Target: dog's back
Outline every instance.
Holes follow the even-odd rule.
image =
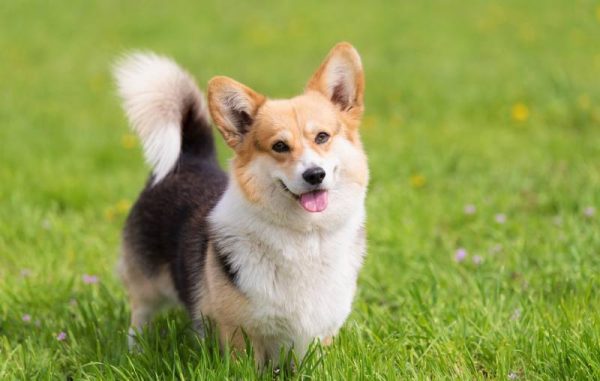
[[[123,254],[120,270],[121,275],[128,289],[134,315],[134,326],[141,326],[156,308],[169,299],[179,299],[189,306],[189,274],[198,274],[202,263],[208,236],[205,220],[207,214],[214,206],[227,186],[227,176],[218,165],[211,127],[204,99],[191,77],[170,60],[154,55],[136,54],[127,57],[118,64],[116,73],[119,91],[132,126],[142,140],[146,159],[152,167],[152,174],[126,221],[123,240]]]

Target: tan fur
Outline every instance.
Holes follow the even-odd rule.
[[[251,161],[252,155],[248,155],[251,159],[243,160],[238,160],[234,159],[233,164],[233,170],[235,179],[244,193],[247,199],[255,203],[259,201],[261,197],[262,190],[250,173],[247,172],[247,167]]]
[[[244,296],[236,289],[223,273],[217,261],[212,244],[208,249],[204,272],[205,283],[200,295],[201,299],[200,308],[201,312],[215,319],[219,324],[230,325],[241,324],[246,313],[247,301]]]
[[[265,355],[261,341],[257,339],[253,332],[243,331],[240,327],[244,325],[248,303],[244,295],[239,292],[223,274],[216,259],[213,247],[210,245],[207,251],[207,257],[203,275],[204,281],[202,287],[198,288],[195,297],[201,301],[198,305],[199,309],[194,314],[198,319],[204,316],[210,318],[217,326],[223,350],[232,349],[235,357],[236,352],[243,352],[246,348],[244,333],[248,337],[252,344],[257,365],[262,365],[265,360]]]
[[[333,140],[337,134],[343,134],[356,146],[362,150],[361,144],[354,120],[345,117],[345,113],[337,110],[321,94],[311,91],[307,93],[289,100],[267,100],[257,113],[254,124],[250,130],[236,148],[236,155],[233,161],[233,169],[238,183],[250,201],[257,202],[264,193],[251,176],[247,174],[247,167],[260,155],[269,156],[280,163],[280,167],[290,172],[292,167],[302,154],[305,147],[310,147],[319,154],[324,155],[330,147]],[[366,185],[368,173],[366,165],[357,167],[354,173],[357,182],[362,185]],[[290,146],[291,151],[285,154],[277,153],[271,149],[272,145],[280,139]],[[320,132],[327,132],[331,137],[327,143],[319,145],[314,142],[314,138]]]
[[[355,69],[353,73],[356,85],[356,89],[348,107],[345,111],[347,126],[353,129],[357,129],[364,110],[364,86],[365,88],[364,74],[360,57],[352,45],[345,42],[338,44],[331,50],[326,58],[310,79],[306,87],[306,92],[313,91],[319,92],[329,98],[332,94],[325,81],[326,77],[325,73],[332,60],[342,56],[352,62]]]
[[[241,134],[232,123],[231,116],[223,105],[234,101],[238,101],[239,111],[245,111],[249,117],[253,118],[258,109],[264,102],[266,98],[248,87],[230,78],[222,76],[212,78],[208,85],[209,110],[219,130],[230,147],[235,148],[242,140]]]
[[[165,265],[154,277],[148,277],[136,262],[135,254],[123,244],[121,262],[120,260],[118,271],[122,281],[127,291],[131,310],[131,327],[137,330],[141,330],[144,326],[160,308],[171,303],[177,303],[177,294],[173,284],[169,270]]]

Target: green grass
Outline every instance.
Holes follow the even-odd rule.
[[[351,41],[363,55],[367,81],[366,112],[362,133],[370,159],[371,181],[368,199],[368,256],[360,278],[354,311],[333,346],[316,352],[293,377],[321,379],[587,379],[600,379],[600,44],[600,3],[592,1],[419,1],[358,3],[309,1],[297,3],[275,1],[257,8],[233,0],[209,4],[151,1],[136,4],[105,0],[93,2],[4,1],[0,5],[0,328],[0,379],[246,379],[256,377],[273,380],[271,373],[256,374],[249,358],[223,359],[212,344],[197,342],[182,311],[163,315],[145,337],[143,353],[127,354],[128,305],[114,271],[123,216],[143,185],[147,172],[138,146],[130,147],[127,125],[115,95],[109,69],[112,59],[126,49],[143,48],[171,55],[204,83],[214,74],[229,75],[274,98],[296,95],[332,45],[341,40]],[[84,284],[82,274],[99,275],[99,285]],[[454,261],[455,251],[463,247],[469,254],[463,262]],[[467,203],[477,206],[475,215],[463,212]],[[504,224],[495,222],[497,213],[507,216]],[[223,162],[231,153],[220,145]],[[68,334],[65,341],[55,339],[61,330]],[[598,208],[596,215],[585,215],[590,207]]]

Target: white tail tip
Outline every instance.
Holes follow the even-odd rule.
[[[114,73],[118,87],[118,91],[124,103],[124,108],[133,129],[139,136],[142,142],[145,158],[152,168],[154,176],[154,183],[161,181],[175,166],[180,155],[182,134],[181,125],[184,115],[193,104],[207,119],[208,117],[203,96],[190,75],[170,59],[151,53],[136,53],[125,56],[115,64]]]

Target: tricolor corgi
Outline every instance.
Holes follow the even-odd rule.
[[[368,165],[359,135],[359,126],[363,111],[364,76],[360,56],[349,43],[341,43],[335,46],[309,81],[303,93],[290,99],[271,99],[228,77],[218,76],[209,81],[207,102],[189,74],[167,58],[152,54],[133,54],[125,57],[116,65],[115,76],[129,121],[141,140],[146,160],[153,167],[149,180],[125,222],[119,273],[128,292],[131,310],[130,345],[135,345],[135,335],[164,303],[179,302],[185,306],[200,335],[206,318],[217,326],[222,347],[245,350],[245,336],[251,341],[257,365],[263,365],[268,361],[278,362],[281,350],[294,350],[300,358],[314,340],[330,343],[350,313],[359,271],[365,251],[365,199],[368,181]],[[228,174],[219,167],[211,127],[210,116],[233,153]]]

